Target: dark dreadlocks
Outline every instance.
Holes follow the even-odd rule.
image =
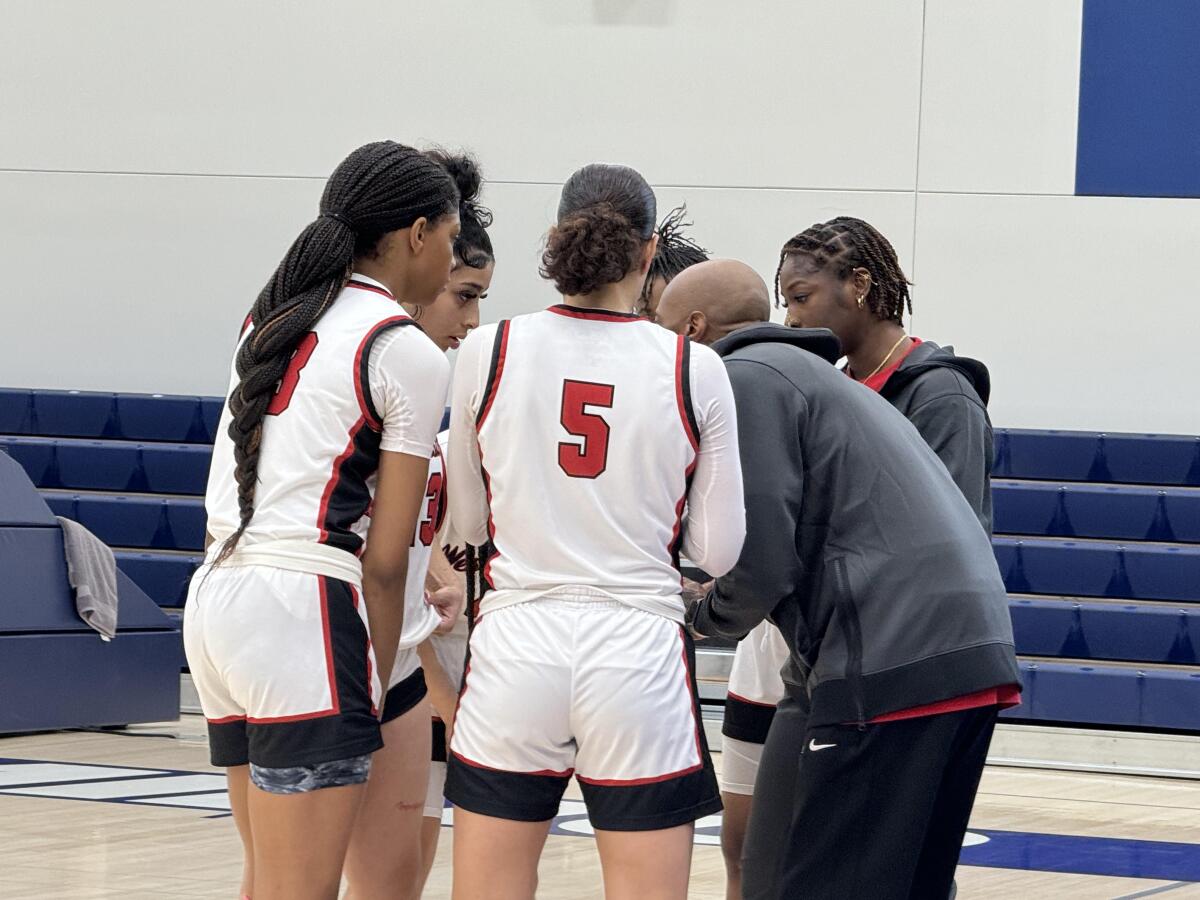
[[[683,229],[692,226],[691,221],[684,221],[687,212],[686,205],[681,205],[666,215],[656,230],[659,240],[638,304],[638,311],[642,313],[646,310],[652,287],[656,279],[661,278],[668,283],[687,267],[709,260],[708,252],[692,239],[683,235]]]
[[[793,255],[808,256],[819,269],[835,266],[835,276],[842,280],[847,279],[855,268],[865,268],[871,277],[871,288],[866,297],[866,304],[877,318],[902,325],[905,308],[911,315],[912,306],[908,280],[900,267],[896,252],[888,240],[872,226],[863,220],[851,217],[838,217],[823,223],[818,223],[790,239],[782,248],[775,278],[775,299],[777,305],[783,305],[780,296],[780,274],[786,258]]]
[[[230,556],[252,519],[265,413],[298,343],[328,309],[350,277],[355,257],[375,257],[382,236],[410,226],[421,216],[432,222],[456,210],[460,196],[447,170],[420,151],[388,140],[364,145],[353,152],[333,171],[322,196],[319,216],[301,232],[258,297],[250,316],[254,329],[237,351],[236,366],[240,380],[228,399],[232,418],[228,432],[234,443],[240,524],[236,532],[225,542],[216,560],[218,564]]]

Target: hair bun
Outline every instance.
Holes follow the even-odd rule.
[[[549,232],[542,259],[541,276],[553,281],[561,295],[574,296],[592,293],[605,285],[621,281],[632,269],[644,244],[632,227],[627,217],[605,202],[583,207],[565,215]]]
[[[483,175],[481,167],[475,158],[465,153],[452,153],[443,149],[438,148],[428,152],[429,156],[440,164],[454,180],[460,195],[460,220],[472,219],[482,228],[488,228],[492,223],[492,215],[490,211],[479,204],[478,199],[483,183]]]

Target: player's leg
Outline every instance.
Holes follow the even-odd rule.
[[[445,724],[439,719],[433,719],[431,730],[431,758],[421,835],[422,873],[421,885],[423,887],[433,866],[440,838],[445,807],[444,799],[447,765],[446,731]]]
[[[421,832],[430,757],[429,711],[422,672],[414,648],[399,650],[392,678],[393,684],[386,695],[382,720],[383,748],[375,753],[366,792],[355,826],[346,858],[345,874],[350,888],[344,900],[402,900],[421,896]]]
[[[193,579],[185,608],[183,636],[188,664],[207,722],[211,763],[226,769],[228,794],[233,818],[243,847],[243,867],[239,894],[241,898],[252,897],[254,884],[253,847],[247,796],[249,777],[247,725],[245,709],[233,699],[218,666],[214,665],[207,648],[207,630],[216,627],[219,647],[227,601],[237,602],[222,585],[220,575],[213,584],[206,583],[206,572]]]
[[[454,867],[452,900],[533,900],[536,894],[538,862],[549,831],[550,821],[527,822],[481,815],[460,808],[455,810],[453,863]]]
[[[749,820],[752,804],[752,797],[751,793],[733,792],[727,789],[720,791],[723,807],[721,835],[721,846],[726,872],[726,900],[742,900],[742,855],[747,824]],[[727,739],[723,753],[723,759],[727,759],[726,754],[730,753]],[[723,774],[721,782],[725,786]]]
[[[489,612],[478,620],[471,636],[464,684],[454,725],[447,771],[446,796],[454,805],[454,900],[532,898],[537,884],[537,864],[552,819],[557,812],[574,764],[575,749],[571,726],[570,688],[574,655],[572,605],[542,599]]]
[[[238,582],[237,603],[229,603],[221,641],[207,642],[215,662],[218,656],[232,693],[246,707],[246,734],[250,784],[246,792],[252,842],[255,900],[279,898],[336,898],[345,854],[370,767],[371,754],[382,745],[376,710],[378,687],[364,614],[350,585],[333,579],[253,566],[231,568],[225,577]]]
[[[421,832],[421,884],[422,888],[427,881],[435,860],[442,827],[442,819],[440,814],[436,817],[429,815],[428,808],[422,819]]]
[[[702,729],[694,673],[694,651],[682,627],[660,616],[618,604],[592,602],[577,612],[578,640],[573,712],[578,743],[577,774],[600,850],[606,897],[615,900],[641,898],[686,899],[691,862],[694,821],[721,810],[716,780]]]
[[[723,806],[721,836],[721,846],[725,864],[727,900],[742,900],[742,858],[747,827],[751,812],[755,782],[774,711],[774,705],[753,704],[730,697],[726,702],[722,747],[721,798]],[[745,738],[731,736],[730,732]]]
[[[694,837],[694,822],[671,828],[645,832],[596,831],[597,846],[601,859],[605,900],[683,900],[687,897]]]
[[[304,773],[294,779],[269,778],[270,790],[264,790],[252,782],[248,792],[249,807],[254,839],[255,900],[336,900],[340,889],[343,864],[352,828],[365,792],[365,776],[370,767],[370,756],[361,756],[353,759],[270,771]],[[293,794],[277,793],[288,780],[303,790]],[[347,776],[356,780],[351,784],[341,783]]]
[[[253,844],[248,803],[249,775],[249,764],[227,768],[227,785],[232,815],[243,846],[243,871],[240,892],[242,898],[253,897],[254,878],[253,855]]]

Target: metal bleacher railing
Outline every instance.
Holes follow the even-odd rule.
[[[1015,720],[1200,732],[1200,437],[1010,430],[998,430],[994,488],[997,560],[1005,579],[1026,686],[1024,703],[1009,714]],[[188,578],[198,562],[204,534],[203,492],[221,401],[213,398],[60,391],[0,390],[0,444],[25,470],[56,514],[77,519],[114,547],[121,568],[164,608],[178,611],[184,602]]]

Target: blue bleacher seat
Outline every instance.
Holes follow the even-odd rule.
[[[162,607],[180,607],[184,605],[189,581],[192,573],[201,561],[201,557],[174,553],[146,553],[119,551],[115,553],[119,567],[127,576]]]
[[[1200,604],[1173,606],[1154,603],[1112,603],[1031,597],[1012,597],[1009,602],[1018,653],[1025,655],[1176,664],[1200,664]]]
[[[212,443],[215,439],[224,403],[224,398],[218,397],[203,397],[201,401],[201,414],[205,429],[206,437],[203,442]]]
[[[205,489],[211,452],[211,446],[200,444],[141,443],[110,440],[105,441],[62,438],[0,436],[0,448],[5,449],[20,463],[38,488],[163,493],[201,495]]]
[[[174,395],[19,389],[0,389],[0,433],[31,436],[206,443],[212,442],[220,412],[221,399],[181,395]]]
[[[125,496],[103,493],[83,493],[43,492],[42,497],[56,514],[78,521],[111,546],[171,550],[202,550],[205,532],[205,513],[203,503],[200,499],[150,496]]]
[[[1010,593],[1200,602],[1200,548],[1152,544],[1065,541],[1050,539],[1020,539],[997,537],[992,541],[1000,569]]]
[[[54,439],[58,476],[58,484],[37,484],[40,487],[99,490],[142,491],[147,488],[141,472],[138,445],[126,442],[73,439]]]
[[[1144,667],[1099,663],[1094,665],[1076,662],[1049,662],[1041,660],[1023,660],[1021,666],[1024,689],[1021,705],[1001,714],[1008,718],[1070,723],[1095,724],[1195,731],[1200,730],[1200,706],[1196,702],[1196,693],[1200,688],[1200,674],[1192,670],[1148,666]]]
[[[57,470],[54,440],[39,438],[16,437],[0,435],[0,450],[4,451],[23,468],[32,482],[39,487],[57,487],[59,482]]]
[[[0,434],[28,434],[32,424],[32,392],[24,389],[16,389],[0,388]]]
[[[33,392],[33,426],[35,434],[103,438],[115,438],[120,436],[113,427],[116,409],[115,397],[111,394],[92,392],[39,390]]]
[[[1008,482],[997,480],[993,485],[996,533],[1049,536],[1103,538],[1144,541],[1200,543],[1200,491],[1188,488],[1166,488],[1023,482]]]
[[[177,499],[169,501],[167,507],[171,543],[170,548],[185,550],[203,550],[206,531],[206,514],[203,501]]]
[[[140,444],[141,463],[145,484],[145,490],[155,493],[164,493],[201,495],[205,492],[211,456],[211,447],[206,445],[178,444]]]
[[[1161,435],[1113,434],[1015,429],[999,429],[996,433],[996,459],[994,474],[999,477],[1028,479],[1159,485],[1200,486],[1200,437]]]
[[[117,416],[116,427],[117,436],[125,439],[182,442],[193,440],[204,440],[204,436],[194,435],[194,428],[199,416],[199,397],[134,394],[117,394],[115,399]]]

